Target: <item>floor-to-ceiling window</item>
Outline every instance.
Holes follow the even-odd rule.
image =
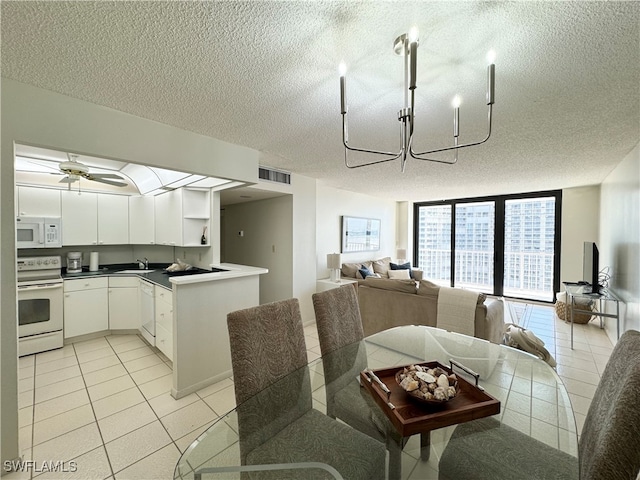
[[[493,197],[417,203],[414,214],[415,265],[424,271],[424,277],[442,285],[462,287],[497,295],[546,301],[552,301],[559,288],[561,191],[552,191]]]

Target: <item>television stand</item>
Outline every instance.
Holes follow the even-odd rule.
[[[563,282],[567,296],[567,306],[569,310],[569,316],[571,324],[571,349],[573,349],[573,335],[574,313],[580,313],[589,314],[599,317],[600,323],[600,329],[604,328],[604,318],[615,318],[617,323],[616,328],[617,340],[620,336],[620,308],[619,306],[620,300],[613,292],[598,285],[597,292],[591,293],[591,285],[578,282]],[[599,304],[597,310],[591,311],[577,308],[581,306],[576,303],[577,298],[594,300],[598,300]],[[608,301],[615,303],[615,314],[605,313],[604,308]],[[585,287],[589,287],[589,292],[587,292]]]

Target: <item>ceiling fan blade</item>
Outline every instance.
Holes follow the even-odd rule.
[[[31,160],[28,160],[27,162],[34,165],[51,170],[52,170],[51,174],[55,174],[59,175],[63,174],[58,168],[35,161]]]
[[[65,183],[70,184],[78,180],[78,178],[73,178],[69,176],[65,176],[65,177],[61,179],[58,183]]]
[[[121,176],[116,174],[106,173],[92,173],[88,174],[91,175],[94,179],[96,178],[100,178],[104,179],[105,178],[110,179],[108,178],[114,179],[123,180]]]
[[[128,185],[128,184],[123,182],[119,182],[102,178],[97,178],[90,174],[84,176],[86,179],[118,187],[124,187]]]

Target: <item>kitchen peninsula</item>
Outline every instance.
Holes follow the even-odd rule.
[[[209,266],[214,270],[210,273],[200,270],[198,274],[168,276],[163,269],[153,264],[147,269],[134,270],[130,265],[114,265],[104,266],[98,271],[62,275],[65,281],[86,281],[104,278],[105,286],[108,278],[111,291],[112,282],[138,278],[140,282],[140,304],[141,316],[145,315],[143,306],[143,284],[147,285],[151,292],[149,316],[155,319],[155,336],[150,336],[140,328],[146,340],[154,343],[173,363],[172,396],[177,399],[231,376],[232,370],[226,317],[229,312],[259,305],[259,275],[268,273],[268,269],[235,264],[224,263]],[[71,330],[71,324],[66,322],[65,329]],[[143,326],[146,320],[139,318]],[[108,327],[113,331],[114,325]]]
[[[228,312],[259,305],[259,275],[268,273],[268,269],[224,263],[210,267],[227,270],[225,271],[178,277],[171,277],[173,302],[173,381],[172,396],[177,399],[183,397],[204,387],[228,377],[232,375],[229,341],[226,319]]]

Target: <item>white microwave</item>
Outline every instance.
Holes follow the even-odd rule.
[[[54,217],[34,217],[18,216],[16,222],[16,244],[17,248],[57,248],[62,247],[61,219]]]

